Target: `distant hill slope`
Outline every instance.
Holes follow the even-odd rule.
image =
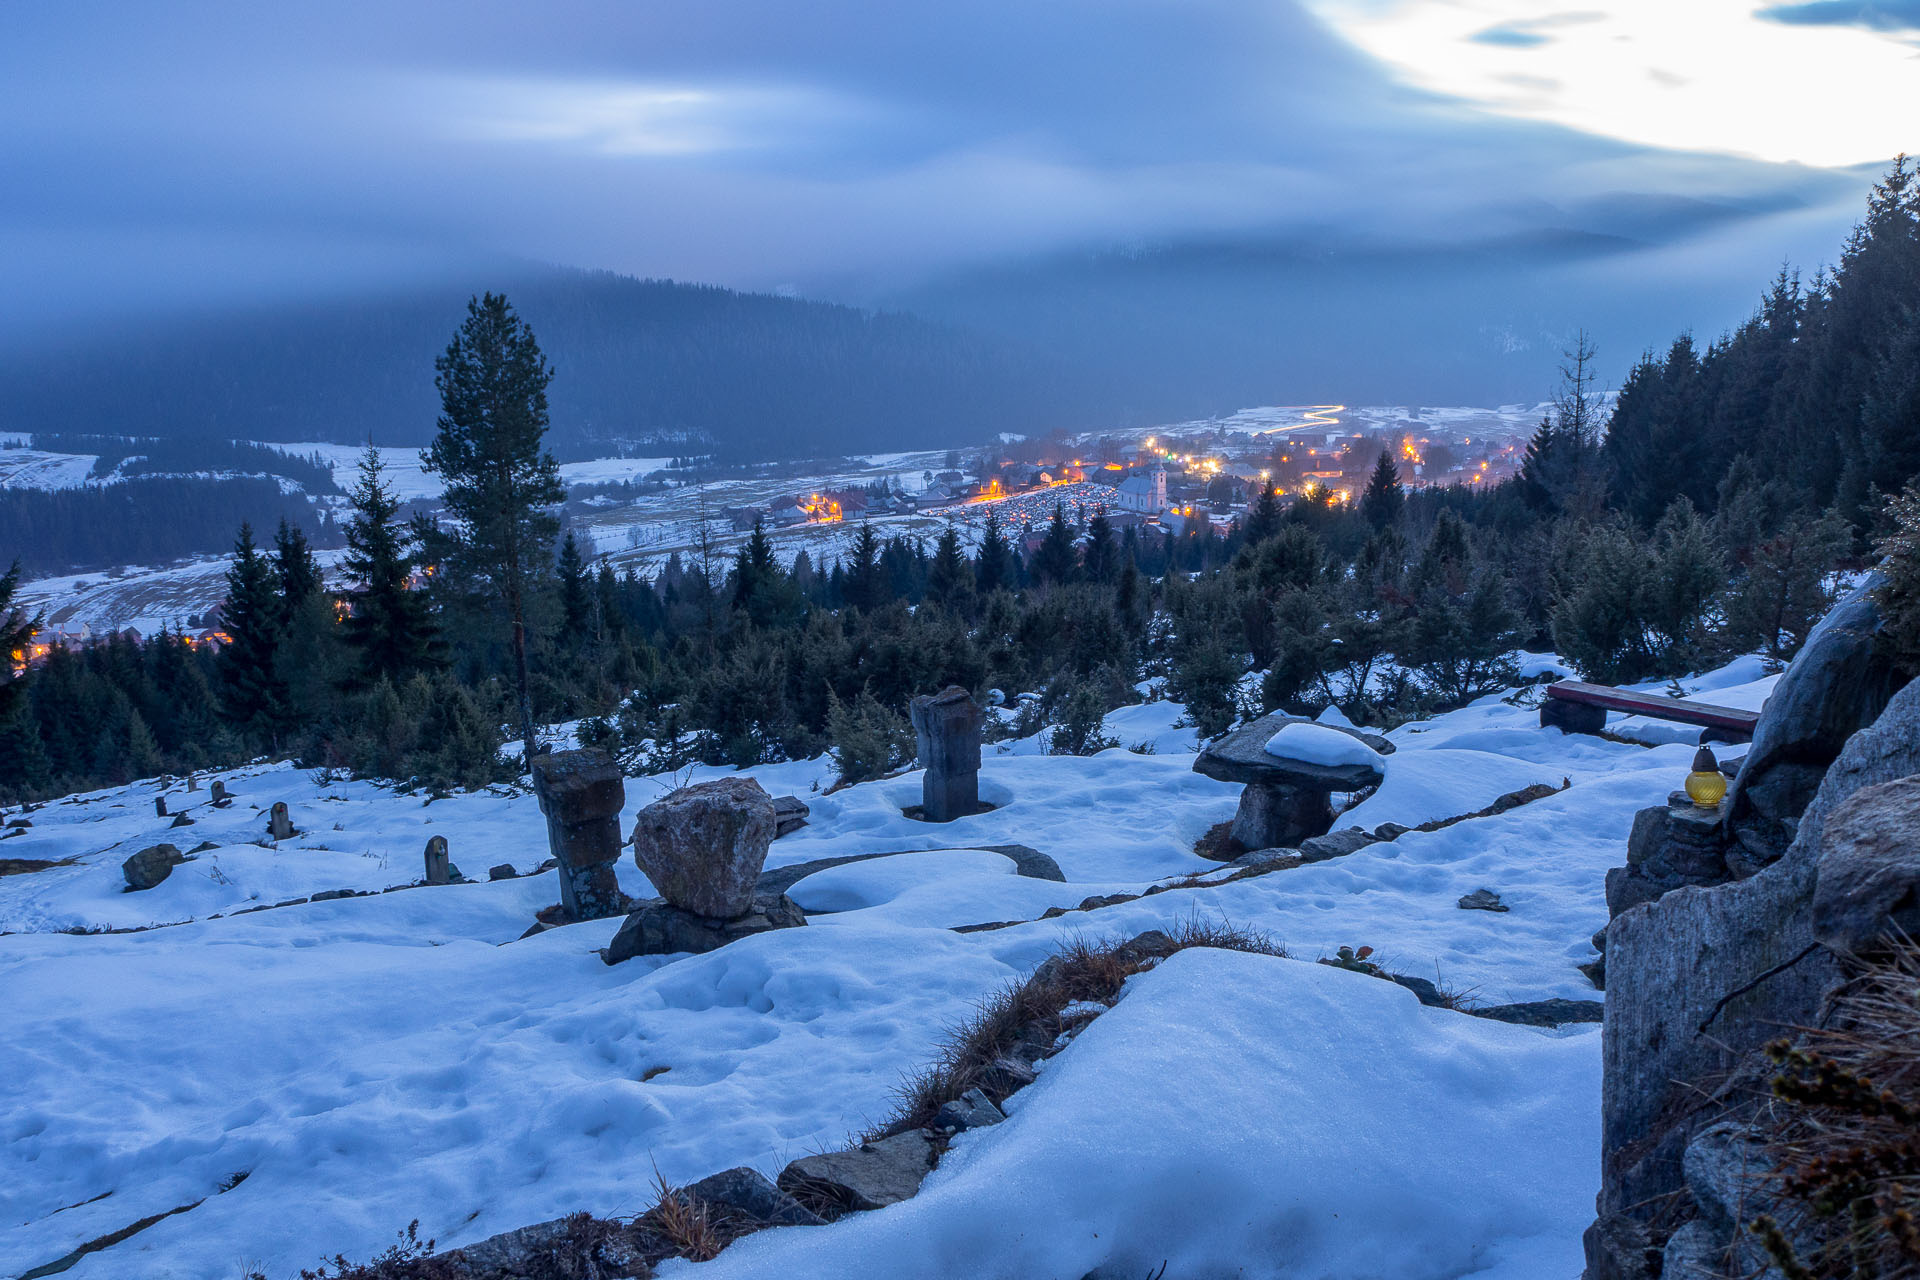
[[[1060,370],[1025,346],[902,315],[598,272],[551,269],[471,282],[472,290],[503,289],[534,329],[557,374],[551,392],[555,448],[565,457],[609,453],[608,443],[644,444],[655,454],[731,447],[769,456],[966,443],[1003,430],[1029,432],[1058,426],[1077,398]],[[292,441],[425,443],[435,427],[433,362],[464,315],[468,289],[448,287],[379,300],[314,303],[148,324],[52,351],[0,352],[0,429]]]
[[[1318,240],[1190,242],[1088,254],[1061,254],[951,273],[875,299],[880,304],[1043,350],[1069,367],[1103,370],[1098,393],[1113,415],[1150,424],[1258,404],[1335,400],[1363,404],[1493,404],[1539,400],[1553,387],[1562,350],[1585,328],[1600,347],[1605,381],[1616,381],[1645,347],[1676,325],[1698,324],[1706,334],[1737,322],[1754,303],[1749,280],[1717,292],[1695,280],[1652,279],[1639,258],[1650,242],[1623,235],[1559,229],[1462,243],[1376,248],[1329,235]]]

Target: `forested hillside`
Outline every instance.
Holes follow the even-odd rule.
[[[541,338],[555,368],[552,442],[561,459],[605,455],[621,442],[658,447],[705,442],[772,456],[969,442],[1003,430],[1026,432],[1097,419],[1098,406],[1079,398],[1054,367],[1018,347],[901,315],[598,272],[525,268],[490,279],[369,302],[332,302],[145,325],[53,351],[0,352],[0,424],[11,430],[342,443],[425,444],[438,411],[431,369],[471,292],[504,286]]]

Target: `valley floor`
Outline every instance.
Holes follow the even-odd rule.
[[[1040,921],[1044,910],[1218,867],[1191,854],[1196,838],[1232,813],[1239,789],[1198,776],[1173,703],[1116,711],[1107,731],[1153,754],[1038,755],[1032,741],[990,748],[981,781],[995,811],[936,828],[901,816],[919,797],[918,773],[823,794],[833,769],[824,759],[752,769],[770,792],[806,798],[811,824],[773,845],[770,867],[851,853],[1024,843],[1056,859],[1068,883],[1020,878],[999,854],[941,853],[841,867],[795,886],[810,926],[756,936],[707,956],[600,962],[612,919],[515,940],[558,892],[552,872],[486,882],[491,865],[531,872],[548,854],[534,799],[502,790],[433,800],[274,766],[224,775],[238,802],[176,830],[154,814],[154,782],[50,803],[0,856],[70,863],[0,879],[0,1080],[0,1276],[17,1276],[151,1215],[193,1205],[77,1262],[68,1276],[287,1280],[336,1251],[367,1258],[413,1219],[444,1248],[573,1211],[634,1214],[654,1202],[656,1175],[679,1184],[742,1163],[772,1175],[793,1157],[835,1147],[887,1115],[897,1087],[975,1007],[1074,937],[1121,937],[1199,916],[1267,932],[1296,958],[1188,951],[1149,973],[1021,1093],[1008,1124],[963,1134],[915,1200],[832,1227],[768,1231],[685,1273],[742,1276],[1121,1276],[1213,1277],[1574,1277],[1598,1179],[1599,1029],[1531,1030],[1423,1007],[1396,985],[1310,963],[1342,945],[1371,945],[1385,966],[1491,1002],[1597,996],[1580,972],[1635,810],[1662,800],[1686,772],[1694,748],[1660,726],[1616,724],[1657,746],[1542,731],[1532,708],[1495,699],[1396,731],[1386,784],[1336,825],[1418,822],[1472,811],[1535,781],[1568,789],[1507,813],[1371,846],[1345,858]],[[222,914],[335,889],[381,889],[419,878],[422,845],[437,833],[472,883]],[[157,842],[213,845],[152,891],[121,893],[121,860]],[[1772,680],[1748,659],[1687,685],[1713,701],[1758,707]],[[266,848],[266,807],[284,799],[301,835]],[[635,811],[685,777],[629,780],[626,829]],[[1459,896],[1485,886],[1503,896],[1506,914],[1459,909]],[[650,889],[627,858],[621,885],[638,896]],[[986,921],[1029,921],[992,932],[951,931]]]

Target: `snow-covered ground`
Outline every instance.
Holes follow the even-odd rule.
[[[923,851],[815,874],[793,893],[824,916],[702,956],[600,962],[617,921],[589,922],[514,941],[558,892],[552,873],[486,883],[490,865],[533,869],[548,853],[535,802],[506,790],[434,799],[267,766],[226,775],[239,801],[177,830],[154,813],[154,781],[46,805],[0,857],[72,862],[0,880],[0,966],[7,1033],[0,1045],[0,1275],[15,1275],[155,1213],[195,1205],[79,1262],[68,1275],[286,1280],[335,1250],[366,1258],[414,1217],[444,1248],[578,1209],[618,1215],[647,1207],[655,1173],[681,1183],[741,1163],[774,1175],[792,1157],[834,1147],[888,1112],[896,1088],[978,1003],[1075,937],[1125,936],[1199,916],[1268,932],[1296,959],[1191,952],[1148,974],[1017,1099],[1010,1124],[963,1136],[917,1200],[832,1227],[768,1232],[685,1275],[1079,1277],[1103,1261],[1122,1274],[1185,1276],[1574,1277],[1597,1179],[1599,1033],[1592,1027],[1534,1031],[1422,1008],[1400,987],[1308,963],[1342,945],[1371,945],[1386,966],[1492,1001],[1596,996],[1580,972],[1635,810],[1662,800],[1689,768],[1690,744],[1633,745],[1539,729],[1535,711],[1493,698],[1395,732],[1383,787],[1342,822],[1414,824],[1470,811],[1536,780],[1568,789],[1506,813],[1374,845],[1344,858],[1041,921],[1044,909],[1216,867],[1189,852],[1197,836],[1232,814],[1239,789],[1192,773],[1192,735],[1168,702],[1114,712],[1106,732],[1154,751],[1046,756],[1032,739],[988,749],[981,782],[996,810],[940,827],[907,820],[918,773],[823,794],[832,766],[818,759],[751,769],[774,794],[799,793],[813,806],[810,825],[774,844],[770,866],[858,852]],[[413,882],[435,833],[474,882],[209,917],[317,892]],[[150,843],[214,846],[147,893],[121,893],[120,861]],[[1053,856],[1069,883],[1020,878],[998,854],[931,852],[1013,842]],[[1738,664],[1687,686],[1759,701],[1769,678]],[[265,848],[267,806],[285,799],[301,835]],[[682,777],[629,779],[630,817]],[[1509,913],[1460,910],[1457,898],[1483,886],[1501,893]],[[165,922],[170,926],[116,935],[59,932]],[[951,925],[1027,920],[992,932],[953,933]],[[628,893],[649,888],[628,858],[619,873]],[[171,808],[206,798],[172,787]]]

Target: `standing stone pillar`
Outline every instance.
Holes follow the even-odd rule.
[[[290,839],[295,835],[295,830],[291,822],[289,811],[285,801],[275,801],[270,810],[269,829],[270,838],[276,841]]]
[[[155,796],[155,806],[156,816],[161,817],[169,817],[165,794]]]
[[[216,778],[211,782],[211,804],[217,808],[225,808],[231,805],[233,797],[228,791],[223,780]]]
[[[446,838],[441,835],[433,835],[427,842],[424,853],[425,880],[428,885],[445,885],[451,883],[449,847]]]
[[[1246,785],[1232,823],[1230,836],[1246,850],[1298,846],[1302,840],[1327,833],[1331,828],[1333,817],[1330,793],[1324,790],[1281,784],[1256,784]]]
[[[980,766],[981,712],[965,689],[953,685],[936,695],[915,697],[910,704],[910,716],[916,736],[918,757],[925,770],[923,781],[923,816],[927,821],[944,822],[979,812],[978,775]]]
[[[624,902],[613,870],[623,843],[618,825],[625,798],[623,775],[608,754],[596,748],[537,755],[532,766],[533,782],[542,812],[546,815],[551,852],[557,861],[564,912],[575,921],[623,914]]]

